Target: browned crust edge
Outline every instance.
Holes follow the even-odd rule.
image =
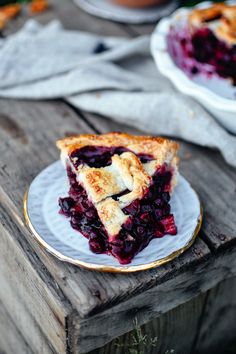
[[[205,24],[207,26],[209,22],[214,21],[215,17],[222,16],[219,20],[219,24],[214,31],[216,36],[230,45],[236,44],[236,5],[228,5],[224,3],[217,3],[207,8],[201,9],[194,9],[190,14],[188,18],[189,23],[191,28],[198,27]]]
[[[176,155],[179,148],[179,144],[175,142],[168,139],[162,137],[142,136],[137,136],[131,135],[124,133],[113,132],[99,135],[93,134],[87,134],[67,137],[56,142],[57,147],[63,152],[69,155],[75,150],[81,148],[85,146],[105,146],[109,147],[118,146],[123,146],[128,148],[136,153],[144,153],[153,155],[153,157],[159,160],[160,158],[160,154],[164,156],[162,160],[164,160],[170,152],[172,154],[172,158]]]

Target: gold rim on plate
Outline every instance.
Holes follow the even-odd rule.
[[[39,234],[38,234],[30,220],[28,212],[27,204],[28,196],[28,189],[24,195],[23,204],[23,208],[25,220],[28,227],[35,238],[40,245],[48,252],[53,255],[61,261],[67,262],[75,265],[83,267],[90,270],[95,270],[105,272],[122,273],[136,272],[146,270],[160,266],[174,259],[187,250],[194,242],[200,230],[202,224],[203,214],[203,209],[200,202],[200,214],[198,218],[197,224],[191,238],[185,246],[167,256],[163,258],[146,264],[134,266],[114,266],[100,265],[73,259],[69,257],[64,255],[46,243]]]

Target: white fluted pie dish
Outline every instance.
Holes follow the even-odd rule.
[[[207,110],[211,112],[216,119],[228,130],[236,135],[236,86],[233,86],[230,80],[222,78],[217,76],[207,77],[199,73],[198,75],[190,76],[186,74],[183,70],[176,65],[168,50],[167,38],[170,28],[180,21],[184,21],[188,15],[192,10],[191,8],[180,8],[169,17],[162,19],[157,26],[151,38],[151,51],[159,71],[165,76],[170,79],[179,91],[194,98],[204,106]],[[212,3],[206,2],[205,2],[197,6],[202,8],[207,7]],[[230,4],[235,4],[235,2],[226,2]]]

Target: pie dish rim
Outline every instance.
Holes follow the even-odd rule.
[[[121,273],[125,273],[136,272],[146,270],[160,266],[174,259],[187,250],[194,242],[200,230],[202,224],[203,216],[203,208],[198,195],[191,185],[190,186],[194,191],[199,201],[200,209],[199,215],[195,229],[190,239],[184,246],[177,250],[173,252],[169,255],[161,259],[145,264],[132,266],[132,265],[121,266],[119,265],[115,266],[109,265],[93,264],[95,263],[86,262],[66,256],[52,247],[45,241],[43,239],[36,230],[31,222],[28,212],[28,208],[27,203],[28,198],[29,186],[24,194],[23,203],[23,212],[26,224],[28,227],[31,233],[42,248],[54,256],[61,261],[62,261],[91,270],[94,270],[104,272]]]

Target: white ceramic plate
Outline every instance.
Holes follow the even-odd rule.
[[[187,181],[181,175],[172,199],[172,208],[178,229],[178,234],[174,236],[167,235],[162,238],[152,240],[148,246],[134,258],[131,264],[124,266],[120,265],[114,257],[104,254],[95,254],[90,251],[87,239],[70,227],[69,219],[59,213],[58,201],[59,197],[66,196],[69,188],[66,173],[59,160],[42,171],[33,181],[25,198],[24,209],[26,220],[33,234],[42,246],[55,256],[64,261],[89,268],[103,271],[124,272],[136,271],[151,268],[164,263],[176,257],[191,245],[195,238],[200,228],[202,217],[200,202],[195,192]]]
[[[160,72],[171,80],[176,87],[183,93],[196,99],[210,111],[226,129],[236,134],[236,87],[233,87],[228,80],[222,78],[214,77],[211,79],[206,78],[200,74],[190,78],[179,68],[175,64],[168,52],[166,38],[169,31],[170,25],[185,18],[192,8],[182,8],[174,12],[171,16],[161,20],[157,26],[151,38],[151,51]],[[210,2],[204,2],[196,7],[206,7],[210,5]],[[234,0],[227,3],[235,4]]]
[[[132,9],[120,6],[113,3],[109,0],[74,0],[75,4],[77,5],[90,14],[115,21],[127,23],[137,24],[142,23],[150,23],[154,22],[158,20],[162,17],[168,15],[176,9],[178,5],[178,1],[174,0],[170,0],[167,4],[160,5],[144,9]]]

